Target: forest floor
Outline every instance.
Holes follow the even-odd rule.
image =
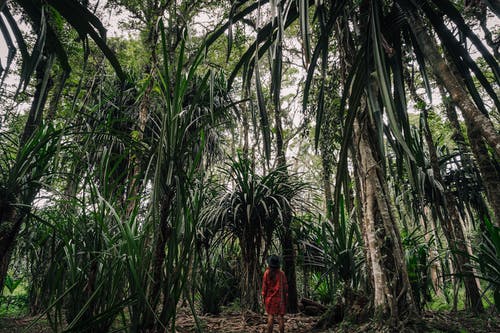
[[[427,311],[422,314],[422,321],[418,323],[418,327],[412,331],[417,332],[428,332],[437,333],[441,332],[452,333],[500,333],[500,314],[486,314],[479,316],[475,316],[469,312],[461,311],[456,312],[440,311]],[[249,312],[245,313],[237,312],[225,312],[218,316],[198,316],[203,332],[216,333],[264,333],[267,320],[267,316]],[[361,324],[357,323],[348,323],[344,322],[332,328],[319,330],[314,328],[320,317],[314,317],[301,314],[287,314],[285,318],[286,333],[305,333],[309,332],[326,333],[341,333],[378,332],[381,330],[373,327],[375,326],[370,322]],[[187,313],[181,313],[178,318],[176,324],[178,333],[186,333],[195,332],[195,324],[193,316]],[[278,332],[278,326],[276,322],[274,328],[274,332]]]
[[[422,320],[413,332],[452,333],[500,333],[500,315],[485,314],[478,317],[464,311],[453,312],[443,311],[425,311]],[[219,316],[198,316],[199,322],[203,332],[212,333],[263,333],[266,325],[266,315],[249,312],[243,313],[235,311],[225,311]],[[359,324],[355,323],[342,323],[330,329],[313,330],[320,317],[313,317],[302,314],[289,314],[285,316],[286,333],[304,333],[308,332],[327,333],[336,333],[381,332],[370,323]],[[35,317],[10,317],[2,316],[0,320],[0,333],[17,333],[23,332],[50,333],[51,329],[46,320],[42,319],[31,327],[29,327]],[[193,316],[187,311],[180,309],[176,323],[177,333],[195,332],[196,325]],[[278,332],[277,322],[274,331]]]

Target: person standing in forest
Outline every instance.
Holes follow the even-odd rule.
[[[288,287],[286,277],[284,273],[280,268],[280,261],[279,257],[275,255],[271,255],[268,259],[268,267],[264,273],[262,285],[262,296],[267,314],[268,314],[267,331],[269,333],[273,333],[274,317],[278,315],[279,329],[279,333],[284,333],[284,315],[286,311],[286,305],[288,294]]]

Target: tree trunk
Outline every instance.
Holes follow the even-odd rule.
[[[432,69],[440,84],[442,84],[450,94],[452,100],[461,110],[465,121],[482,136],[485,140],[492,148],[498,157],[500,155],[500,135],[495,129],[490,119],[480,112],[476,106],[472,101],[463,86],[462,82],[457,78],[441,56],[435,42],[427,32],[425,26],[420,18],[413,13],[406,12],[409,25],[415,36],[418,44],[429,65]]]
[[[354,179],[356,191],[356,198],[357,202],[355,206],[356,208],[356,220],[360,228],[363,242],[363,246],[365,258],[370,258],[370,251],[368,245],[368,233],[365,229],[364,218],[364,205],[365,193],[361,183],[362,176],[362,172],[359,161],[361,161],[361,157],[359,153],[359,149],[355,149],[352,145],[350,148],[351,155],[351,159],[354,171]],[[372,279],[366,279],[366,283],[364,287],[364,290],[368,296],[374,292],[373,283]],[[365,271],[367,277],[371,276],[372,268],[370,260],[366,260]]]
[[[282,247],[283,247],[283,265],[285,276],[287,277],[288,287],[288,292],[287,313],[298,313],[298,298],[297,294],[296,271],[295,256],[294,243],[290,224],[291,220],[291,216],[287,218],[289,222],[284,226],[285,230]]]
[[[466,121],[467,132],[473,153],[481,175],[483,185],[486,191],[488,201],[492,207],[494,216],[491,221],[497,226],[500,226],[500,174],[489,154],[483,139],[477,129],[473,127],[470,123]]]
[[[437,239],[432,240],[432,236],[437,237],[436,231],[434,227],[434,223],[430,226],[431,230],[429,230],[428,224],[424,222],[424,217],[429,222],[434,222],[430,212],[430,208],[425,205],[423,214],[425,215],[420,219],[421,223],[421,227],[426,231],[424,236],[426,241],[429,245],[429,253],[430,271],[430,275],[434,291],[435,291],[436,295],[441,296],[443,293],[443,285],[440,279],[442,275],[442,270],[437,249]]]
[[[152,253],[151,283],[148,296],[148,301],[150,305],[150,309],[148,309],[144,315],[143,329],[152,329],[155,325],[155,313],[160,301],[163,278],[163,270],[166,253],[165,248],[167,242],[172,232],[172,227],[168,224],[169,211],[171,206],[172,194],[168,193],[163,196],[161,204],[159,226],[157,230],[153,254]],[[166,298],[168,295],[164,295]]]
[[[466,290],[467,304],[467,308],[472,309],[477,312],[482,312],[483,310],[481,295],[474,278],[469,257],[466,254],[468,253],[466,243],[466,239],[461,225],[459,212],[455,201],[449,189],[444,186],[434,143],[428,122],[428,111],[424,108],[423,110],[424,114],[423,118],[424,122],[424,134],[429,152],[431,165],[435,179],[440,183],[443,184],[445,201],[444,203],[445,211],[449,214],[442,217],[442,223],[443,230],[452,251],[457,251],[454,255],[457,270],[461,276],[462,274]],[[413,97],[418,99],[418,95]]]
[[[254,221],[245,221],[246,224],[239,238],[242,254],[241,299],[241,305],[243,309],[251,310],[255,312],[259,312],[261,308],[260,296],[261,278],[262,274],[259,263],[260,251],[262,244],[260,235],[262,233],[256,228],[260,228],[258,222]]]
[[[291,229],[292,215],[291,208],[285,205],[283,209],[286,210],[282,213],[283,219],[283,237],[282,241],[283,261],[283,268],[288,284],[288,292],[287,313],[296,313],[299,311],[298,306],[298,302],[296,276],[295,254],[293,234]],[[285,150],[283,143],[282,119],[281,110],[279,103],[275,103],[275,118],[276,134],[277,156],[277,166],[284,167],[286,171],[287,169]]]
[[[16,208],[14,208],[13,203],[2,198],[0,202],[0,296],[2,293],[5,280],[9,266],[11,256],[15,243],[16,238],[19,231],[22,219],[18,217]]]
[[[148,37],[144,44],[145,49],[150,50],[149,62],[144,67],[144,73],[148,81],[146,88],[140,102],[138,110],[137,123],[134,129],[134,134],[133,138],[137,142],[143,141],[144,133],[146,129],[147,121],[149,116],[151,105],[151,96],[154,84],[153,77],[155,69],[156,71],[157,57],[156,50],[158,39],[158,33],[156,25],[157,17],[153,19],[154,24],[149,28]],[[137,198],[139,191],[140,177],[142,170],[141,161],[141,157],[134,154],[129,159],[129,170],[131,170],[128,177],[130,182],[127,193],[127,198]],[[131,199],[128,204],[127,209],[127,217],[131,215],[136,206],[137,199]]]
[[[470,122],[466,121],[465,123],[470,144],[471,149],[477,164],[482,179],[482,183],[486,191],[486,196],[493,210],[493,216],[492,221],[496,226],[500,226],[500,173],[498,169],[498,163],[491,158],[485,143],[480,133]],[[447,116],[454,130],[453,138],[462,153],[462,159],[469,160],[465,154],[470,151],[466,145],[464,136],[463,136],[458,118],[453,103],[446,94],[443,88],[439,86],[442,98],[444,103]]]
[[[7,273],[11,256],[23,219],[29,211],[30,208],[19,208],[14,205],[19,203],[20,191],[20,186],[16,185],[12,188],[3,189],[0,193],[0,289],[2,289]],[[43,118],[43,110],[47,97],[49,91],[52,85],[49,75],[53,62],[53,56],[44,54],[36,69],[36,83],[34,96],[23,132],[20,138],[20,145],[18,151],[21,151],[30,138],[40,125]],[[20,202],[24,207],[28,207],[31,205],[33,198],[27,198],[25,202]],[[34,181],[30,186],[37,186]],[[38,191],[33,191],[34,195]]]
[[[360,172],[360,182],[362,189],[363,215],[363,229],[368,255],[367,261],[371,267],[371,276],[374,292],[374,305],[375,317],[382,321],[388,319],[392,327],[397,327],[400,320],[417,315],[417,310],[412,295],[403,252],[400,235],[390,202],[387,188],[384,182],[385,176],[380,166],[381,162],[377,152],[376,136],[372,131],[372,127],[369,116],[364,112],[355,120],[354,127],[355,148],[358,152]]]
[[[333,199],[332,195],[331,178],[330,179],[331,171],[331,167],[328,162],[325,156],[327,153],[322,151],[322,171],[324,191],[326,207],[327,217],[330,221],[332,219]],[[337,228],[338,224],[333,222],[334,227]]]
[[[249,122],[248,115],[247,102],[240,103],[242,122],[243,138],[243,156],[244,158],[248,158],[249,146]],[[243,99],[247,99],[250,94],[247,88],[245,87]]]
[[[334,226],[334,231],[338,232],[338,221],[332,221],[333,204],[334,206],[333,200],[331,180],[332,172],[332,167],[334,164],[334,157],[333,150],[335,149],[332,143],[335,140],[334,135],[336,126],[334,116],[334,112],[341,112],[336,108],[327,108],[324,112],[324,119],[321,125],[321,129],[319,141],[319,146],[321,155],[322,171],[322,178],[324,190],[326,209],[327,217]],[[332,99],[336,98],[333,92],[330,94]]]

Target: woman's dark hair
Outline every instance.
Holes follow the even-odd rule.
[[[270,271],[270,279],[273,281],[275,281],[276,275],[280,268],[280,260],[278,256],[276,255],[271,255],[268,259],[268,264]]]
[[[280,268],[278,267],[279,268],[273,267],[269,267],[269,276],[271,281],[275,281],[277,273],[278,272]]]

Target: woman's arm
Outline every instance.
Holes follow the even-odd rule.
[[[266,270],[263,276],[262,287],[262,296],[264,302],[267,294],[267,284],[268,270]]]
[[[285,297],[285,301],[287,304],[288,300],[288,285],[286,276],[284,272],[282,272],[283,289]]]

